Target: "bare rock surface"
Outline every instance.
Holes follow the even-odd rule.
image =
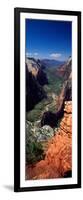
[[[65,101],[64,106],[64,115],[61,121],[60,126],[56,133],[48,142],[47,146],[48,146],[46,151],[44,160],[42,160],[33,165],[27,166],[26,169],[26,179],[41,179],[56,178],[67,177],[71,176],[72,166],[72,102],[70,101]]]

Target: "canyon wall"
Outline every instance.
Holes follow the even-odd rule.
[[[60,127],[59,128],[53,137],[49,140],[47,144],[47,148],[45,154],[45,159],[40,161],[35,164],[31,166],[27,166],[26,169],[26,173],[29,179],[40,179],[55,178],[66,177],[70,177],[72,174],[72,102],[70,101],[65,101],[64,106],[64,115],[60,123]]]

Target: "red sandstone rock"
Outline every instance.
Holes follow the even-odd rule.
[[[55,178],[59,178],[64,176],[65,172],[72,170],[72,103],[70,102],[65,102],[64,112],[64,116],[62,120],[61,119],[60,127],[58,131],[54,137],[48,142],[48,150],[47,148],[45,159],[40,161],[41,162],[36,163],[34,167],[32,166],[27,166],[26,170],[26,174],[29,174],[29,179],[42,179]]]

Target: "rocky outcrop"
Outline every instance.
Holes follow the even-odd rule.
[[[36,162],[42,159],[43,159],[43,148],[41,143],[36,141],[38,140],[37,139],[34,133],[33,127],[32,123],[28,122],[26,122],[26,163],[31,164]]]
[[[61,121],[59,130],[57,132],[48,142],[48,147],[45,153],[45,157],[44,160],[42,160],[34,165],[35,166],[27,166],[26,169],[26,179],[41,179],[56,178],[65,177],[69,177],[73,174],[71,173],[72,171],[72,103],[71,101],[67,101],[64,105],[64,115]]]
[[[59,133],[66,134],[67,134],[67,136],[71,138],[72,130],[72,110],[71,101],[67,101],[69,102],[65,102],[64,115],[63,119],[61,121],[60,126]]]
[[[54,136],[54,132],[52,128],[51,127],[46,125],[41,128],[40,127],[40,121],[36,121],[35,123],[32,123],[28,121],[26,121],[26,163],[30,164],[42,159],[45,153],[44,154],[44,150],[46,147],[45,143],[51,138]]]
[[[54,132],[52,128],[50,126],[46,125],[42,127],[38,127],[38,125],[39,121],[34,123],[27,121],[26,124],[26,139],[31,138],[31,141],[41,142],[41,144],[44,140],[44,142],[49,140],[54,134]]]
[[[47,141],[54,135],[53,130],[50,126],[45,125],[44,127],[43,125],[43,127],[36,130],[35,135],[37,139],[38,142],[46,142]]]

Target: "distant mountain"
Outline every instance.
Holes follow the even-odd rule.
[[[60,61],[52,59],[45,59],[41,60],[42,65],[44,65],[46,67],[56,67],[65,63],[64,61]]]

